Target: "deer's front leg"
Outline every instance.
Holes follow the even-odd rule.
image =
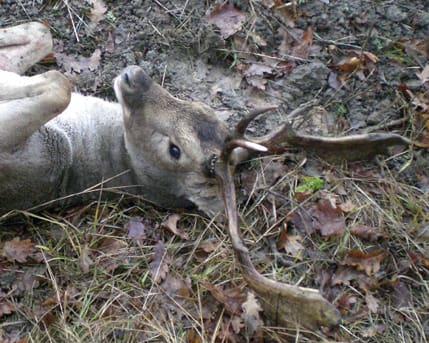
[[[48,28],[43,24],[36,22],[31,22],[16,26],[0,29],[0,70],[5,70],[21,74],[48,54],[52,52],[52,38]]]
[[[59,72],[55,71],[51,71],[31,77],[23,77],[16,74],[4,71],[0,71],[0,152],[9,152],[15,150],[22,144],[35,132],[47,122],[63,111],[68,105],[70,101],[71,91],[71,85],[68,79]]]

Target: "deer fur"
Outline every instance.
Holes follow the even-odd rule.
[[[84,192],[92,186],[102,183],[105,190],[115,188],[130,193],[137,194],[162,207],[187,207],[193,204],[206,213],[213,215],[223,207],[213,166],[229,133],[227,128],[216,116],[215,111],[200,103],[183,101],[174,97],[144,73],[139,66],[129,66],[113,82],[118,103],[70,92],[72,87],[68,79],[56,70],[30,77],[21,76],[12,71],[20,73],[32,63],[26,62],[25,66],[8,66],[8,71],[0,69],[0,215],[15,209],[25,209],[66,197],[63,203],[70,204],[81,200],[82,196],[97,198],[101,192]],[[6,34],[0,29],[0,56],[7,56],[8,41],[14,28],[8,28]],[[41,38],[51,40],[47,29],[41,25],[32,23],[32,32],[36,26]],[[34,41],[23,40],[19,53],[34,50]],[[80,197],[68,197],[68,195],[83,193]],[[17,44],[14,40],[12,46],[16,49]]]

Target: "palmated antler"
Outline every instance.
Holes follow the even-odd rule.
[[[323,297],[317,290],[286,284],[269,279],[258,272],[251,261],[249,252],[240,237],[235,189],[230,160],[233,149],[239,147],[260,151],[266,151],[264,147],[256,143],[247,141],[240,137],[227,141],[221,156],[221,160],[216,171],[222,182],[224,199],[228,222],[228,232],[244,277],[251,287],[259,297],[268,318],[277,325],[288,326],[299,324],[312,330],[318,330],[321,326],[329,327],[338,325],[340,320],[339,314],[335,307]],[[243,134],[250,120],[247,124],[243,124],[244,129],[240,129]]]

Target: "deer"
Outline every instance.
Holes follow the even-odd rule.
[[[128,66],[114,79],[113,86],[118,103],[111,102],[73,92],[70,81],[57,70],[30,77],[18,75],[33,62],[22,60],[19,56],[29,57],[39,42],[52,42],[48,28],[37,22],[3,30],[0,34],[1,51],[9,50],[9,63],[0,72],[0,190],[0,214],[16,209],[25,209],[57,199],[67,204],[74,203],[79,199],[97,196],[98,191],[91,191],[90,187],[102,182],[103,193],[109,194],[109,189],[118,189],[141,196],[148,201],[165,208],[185,208],[195,205],[202,211],[212,215],[223,209],[223,201],[218,189],[213,167],[229,132],[226,125],[217,118],[215,112],[206,105],[177,99],[155,82],[138,66]],[[30,42],[25,32],[31,32],[33,38]],[[20,62],[15,67],[13,61]],[[74,194],[82,196],[67,197]],[[50,50],[49,43],[44,44]]]
[[[113,102],[72,92],[71,82],[60,71],[50,71],[30,77],[22,76],[24,72],[52,49],[52,38],[47,27],[39,23],[29,23],[0,30],[0,216],[14,210],[32,208],[40,204],[48,206],[57,200],[66,205],[90,197],[98,197],[100,192],[113,196],[120,190],[141,196],[148,201],[165,208],[187,207],[194,205],[211,217],[225,211],[229,236],[244,278],[261,299],[264,310],[281,325],[299,323],[310,329],[338,325],[341,319],[337,310],[316,290],[274,281],[260,274],[252,264],[249,252],[240,235],[233,175],[236,165],[254,153],[262,153],[288,146],[314,151],[321,155],[356,159],[369,157],[395,145],[410,145],[411,141],[399,135],[386,133],[359,134],[346,137],[322,137],[299,134],[288,121],[266,136],[249,138],[246,134],[247,127],[256,117],[278,107],[270,106],[252,111],[232,129],[218,119],[214,110],[204,104],[177,99],[153,80],[138,66],[128,66],[113,80],[113,87],[118,102]],[[305,104],[288,115],[291,119],[309,108]]]

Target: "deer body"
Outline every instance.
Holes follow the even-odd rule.
[[[14,209],[25,209],[78,193],[84,193],[79,197],[68,197],[65,203],[72,203],[83,197],[99,198],[100,188],[107,189],[115,188],[121,191],[137,194],[158,205],[165,207],[185,207],[194,204],[207,213],[213,214],[223,208],[214,171],[214,164],[229,130],[217,119],[213,110],[202,104],[183,101],[175,98],[153,81],[136,65],[125,69],[114,81],[114,88],[119,104],[92,97],[71,93],[71,84],[61,73],[53,71],[27,78],[9,71],[0,71],[0,215]],[[93,191],[87,189],[97,185]]]

